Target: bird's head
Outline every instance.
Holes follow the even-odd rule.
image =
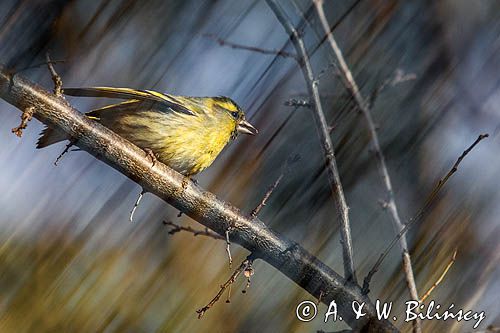
[[[214,107],[217,109],[218,113],[222,116],[234,126],[234,132],[233,136],[235,136],[239,133],[244,134],[254,135],[258,133],[258,130],[245,119],[245,115],[241,108],[231,99],[227,97],[220,96],[213,98]]]

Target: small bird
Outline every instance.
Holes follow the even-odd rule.
[[[86,113],[88,118],[98,122],[148,152],[152,152],[157,160],[169,166],[180,173],[189,177],[198,173],[210,166],[226,145],[237,137],[238,133],[254,135],[258,133],[257,129],[245,120],[245,114],[235,102],[227,97],[196,97],[176,96],[149,90],[137,90],[126,88],[99,87],[89,88],[64,88],[64,94],[73,96],[117,98],[127,100],[120,103],[106,106]],[[71,139],[68,135],[63,132],[50,128],[44,128],[37,143],[37,148],[42,148],[58,142]]]

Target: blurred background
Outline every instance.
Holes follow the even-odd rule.
[[[130,224],[128,215],[141,189],[123,175],[84,152],[69,152],[56,167],[53,162],[66,145],[62,143],[37,151],[34,146],[43,125],[33,119],[20,140],[10,130],[19,124],[19,111],[0,100],[0,332],[256,332],[308,332],[346,329],[345,324],[323,323],[321,318],[303,324],[294,317],[296,304],[312,297],[265,262],[256,261],[250,289],[242,295],[246,280],[237,280],[229,305],[221,300],[199,320],[195,311],[209,302],[232,271],[228,269],[225,242],[181,232],[171,236],[162,221],[203,228],[154,196],[147,193]],[[320,144],[309,109],[286,106],[288,98],[307,99],[307,90],[299,68],[291,59],[221,46],[213,38],[261,48],[294,52],[285,32],[264,1],[58,0],[1,1],[0,6],[0,61],[51,90],[50,74],[43,63],[48,50],[53,60],[65,60],[55,65],[66,86],[76,87],[97,85],[151,89],[180,95],[203,96],[227,95],[236,100],[259,131],[256,137],[240,137],[225,150],[211,168],[196,177],[201,186],[249,213],[259,202],[267,189],[279,176],[289,156],[300,155],[259,215],[269,227],[296,241],[339,273],[343,270],[336,214],[329,190]],[[500,186],[500,3],[493,0],[474,1],[460,0],[427,1],[327,0],[324,10],[365,97],[399,69],[417,78],[383,90],[372,109],[402,218],[406,221],[418,211],[432,188],[480,133],[491,134],[469,154],[420,222],[408,234],[418,289],[421,295],[436,281],[457,247],[457,261],[430,297],[442,305],[487,312],[481,328],[500,324]],[[328,67],[332,59],[311,1],[283,0],[282,5],[295,25],[303,14],[308,22],[301,26],[316,74],[324,70],[319,85],[349,206],[358,276],[363,277],[395,235],[389,215],[379,205],[386,195],[371,149],[365,124],[349,95]],[[396,316],[403,317],[403,302],[409,299],[396,245],[372,281],[370,297],[395,302]],[[472,322],[424,322],[425,332],[472,332]],[[82,113],[112,101],[89,98],[68,98]],[[249,253],[235,244],[231,248],[237,264]],[[395,325],[405,332],[412,327],[399,320]]]

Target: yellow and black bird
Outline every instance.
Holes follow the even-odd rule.
[[[170,95],[148,90],[137,90],[126,88],[100,87],[90,88],[65,88],[64,93],[71,96],[100,97],[127,99],[123,102],[103,107],[86,113],[87,117],[100,123],[141,148],[154,153],[159,161],[187,176],[195,175],[210,166],[226,145],[240,133],[253,135],[257,133],[256,128],[246,121],[244,113],[234,101],[227,97],[190,97]],[[37,148],[42,148],[61,141],[70,139],[66,134],[50,128],[46,128],[42,132],[37,144]]]

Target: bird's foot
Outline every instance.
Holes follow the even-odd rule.
[[[195,180],[191,178],[192,177],[188,175],[183,177],[182,183],[181,185],[183,190],[186,190],[188,185],[190,181],[193,181],[194,183]]]
[[[144,149],[144,150],[146,154],[146,158],[147,157],[151,158],[152,164],[152,166],[153,168],[158,160],[157,157],[158,157],[151,149],[147,148]]]

